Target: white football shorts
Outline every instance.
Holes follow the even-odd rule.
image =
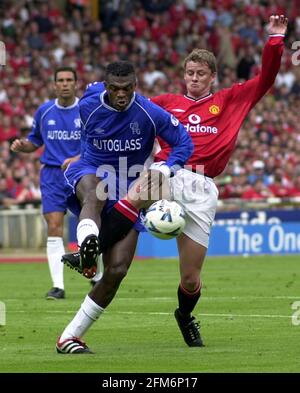
[[[174,177],[170,178],[170,189],[171,199],[174,200],[182,206],[186,215],[186,225],[183,231],[186,235],[196,242],[207,248],[208,248],[210,231],[215,216],[219,192],[213,180],[212,179],[201,174],[195,173],[186,169],[180,169]]]

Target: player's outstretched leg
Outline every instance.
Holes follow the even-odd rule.
[[[185,342],[188,346],[193,347],[200,347],[204,346],[204,344],[201,338],[200,333],[200,327],[198,322],[195,322],[195,318],[191,315],[188,316],[190,317],[185,317],[181,314],[179,309],[176,309],[174,314],[178,325],[180,329]]]
[[[95,235],[91,234],[86,237],[82,243],[79,252],[75,253],[65,254],[62,258],[62,262],[72,269],[76,270],[81,274],[82,274],[87,278],[91,278],[95,276],[97,269],[97,262],[100,251],[99,238]]]
[[[61,341],[60,342],[60,337],[59,337],[56,344],[56,349],[57,353],[62,354],[93,354],[93,353],[88,347],[85,342],[76,337],[69,338],[65,340]]]
[[[102,226],[98,237],[95,235],[90,235],[85,238],[80,248],[80,252],[67,254],[62,257],[62,262],[72,269],[76,270],[81,274],[88,278],[91,278],[95,276],[97,269],[97,263],[98,255],[110,248],[119,241],[125,238],[134,225],[138,218],[138,211],[131,203],[126,200],[121,200],[115,204],[109,213],[105,222]]]

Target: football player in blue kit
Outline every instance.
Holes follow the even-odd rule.
[[[64,167],[80,154],[81,136],[81,127],[78,103],[79,99],[75,95],[77,76],[75,70],[70,67],[59,67],[54,74],[54,85],[57,98],[42,104],[37,110],[35,114],[32,129],[26,139],[17,139],[12,143],[11,150],[15,152],[23,152],[28,153],[33,152],[43,145],[44,149],[40,159],[42,166],[40,174],[40,185],[42,196],[43,215],[47,223],[47,253],[49,268],[53,286],[46,295],[46,299],[63,299],[65,296],[63,274],[63,265],[60,260],[65,252],[63,242],[63,222],[67,207],[67,200],[63,172],[62,168]]]
[[[83,147],[80,160],[70,164],[64,174],[71,193],[75,194],[80,203],[77,207],[80,214],[77,230],[77,238],[80,249],[78,270],[88,277],[92,277],[99,252],[103,252],[104,271],[102,278],[85,298],[78,312],[57,340],[56,347],[58,353],[87,353],[91,352],[81,338],[111,302],[128,270],[133,259],[141,224],[137,220],[139,209],[131,204],[126,196],[129,186],[137,179],[147,160],[151,156],[156,136],[161,136],[173,149],[166,162],[152,164],[149,171],[143,172],[134,187],[144,189],[148,184],[159,183],[159,176],[150,176],[162,172],[162,178],[167,178],[175,168],[182,167],[193,151],[191,140],[185,129],[174,116],[166,112],[144,97],[136,93],[136,77],[133,65],[125,60],[108,64],[106,69],[104,82],[90,85],[79,103],[82,128]],[[99,228],[101,228],[101,220],[108,228],[105,241],[99,237]],[[76,254],[66,254],[62,259],[69,267],[74,267],[72,259]],[[103,184],[115,192],[108,192],[107,197],[101,198],[98,194],[105,195]],[[101,187],[102,193],[97,192]]]

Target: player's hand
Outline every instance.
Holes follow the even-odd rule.
[[[166,178],[170,177],[171,173],[171,172],[170,168],[166,165],[164,161],[159,161],[161,162],[156,162],[152,163],[149,169],[152,170],[158,171],[162,173]]]
[[[10,148],[13,152],[22,152],[23,150],[26,146],[26,141],[22,139],[17,139],[15,140],[14,140]]]
[[[168,193],[168,181],[165,185],[166,176],[163,175],[163,173],[157,170],[146,170],[141,173],[139,177],[131,186],[129,190],[127,195],[128,199],[137,209],[146,208],[155,200],[163,199],[163,193]],[[167,187],[167,190],[164,189]]]
[[[288,18],[287,18],[283,15],[272,15],[271,17],[270,15],[269,21],[270,21],[267,27],[267,30],[270,35],[275,34],[281,34],[285,35],[287,28],[288,22]]]
[[[78,160],[79,160],[80,156],[81,155],[79,155],[65,159],[62,165],[61,164],[61,169],[64,170],[68,167],[69,164]]]

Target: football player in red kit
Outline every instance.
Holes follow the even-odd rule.
[[[180,122],[184,125],[192,138],[194,145],[194,152],[188,161],[189,169],[181,169],[171,180],[172,198],[182,205],[186,213],[186,226],[183,233],[177,239],[179,255],[181,280],[178,289],[178,299],[179,305],[175,312],[175,317],[187,346],[203,346],[198,326],[192,313],[201,295],[201,271],[209,242],[210,228],[214,219],[217,205],[218,191],[212,179],[222,172],[227,164],[234,149],[239,130],[247,114],[272,86],[279,70],[284,46],[283,40],[287,29],[287,18],[282,15],[272,15],[268,27],[269,38],[263,49],[261,71],[257,76],[243,83],[239,83],[213,94],[212,89],[217,70],[215,56],[207,50],[195,49],[186,58],[184,62],[184,79],[186,86],[186,95],[165,94],[152,98],[151,100],[176,116]],[[161,149],[156,156],[156,161],[166,161],[171,150],[165,142],[160,141]]]

